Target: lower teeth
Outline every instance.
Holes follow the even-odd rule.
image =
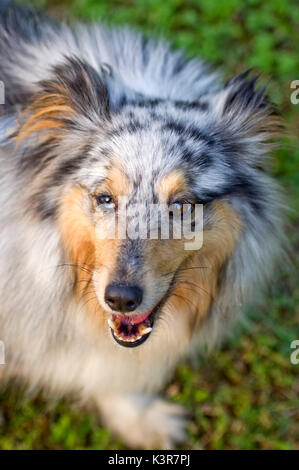
[[[142,338],[142,336],[139,336],[135,338],[131,338],[131,339],[121,336],[115,332],[114,333],[117,338],[118,339],[125,342],[134,342]]]
[[[113,331],[115,336],[121,341],[126,342],[134,342],[139,340],[144,336],[151,332],[152,328],[144,325],[140,325],[138,333],[139,333],[137,337],[135,336],[130,338],[118,333],[119,322],[115,323],[111,318],[108,318],[108,324]]]

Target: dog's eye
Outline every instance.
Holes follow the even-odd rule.
[[[173,214],[174,215],[181,215],[183,214],[192,212],[194,204],[186,200],[182,199],[183,200],[177,200],[173,202],[169,205],[170,210]]]
[[[115,203],[113,197],[107,194],[100,194],[96,196],[96,200],[98,205],[99,206],[104,210],[111,210],[115,208]]]

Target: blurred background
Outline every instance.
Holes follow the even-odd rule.
[[[299,449],[299,365],[291,365],[290,358],[292,341],[299,338],[299,312],[298,265],[299,237],[299,106],[291,103],[291,82],[299,79],[299,5],[297,0],[249,0],[245,2],[241,0],[161,0],[39,0],[30,3],[46,8],[59,18],[89,20],[100,20],[113,24],[127,24],[150,35],[163,37],[171,41],[174,46],[183,48],[190,57],[200,56],[213,66],[220,68],[226,78],[252,67],[269,80],[269,96],[278,107],[287,124],[289,136],[282,139],[282,145],[273,156],[273,173],[280,181],[286,193],[289,207],[289,225],[287,229],[291,259],[280,266],[278,282],[270,286],[264,307],[249,313],[246,324],[238,325],[232,335],[221,348],[206,359],[200,359],[181,365],[165,391],[169,399],[182,404],[193,413],[184,449]],[[123,444],[111,436],[107,430],[99,426],[97,417],[77,410],[67,401],[52,404],[41,397],[31,400],[10,389],[0,395],[0,449],[123,449]]]

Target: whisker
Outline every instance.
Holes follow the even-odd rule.
[[[94,272],[92,271],[87,268],[85,268],[85,267],[78,264],[74,264],[64,263],[56,266],[59,267],[75,267],[80,269],[84,272],[92,274],[90,273]]]
[[[181,268],[180,267],[179,272],[182,271],[184,271],[196,269],[209,269],[209,267],[207,266],[193,266],[195,267]]]
[[[69,267],[78,268],[82,270],[84,272],[91,274],[95,271],[96,267],[93,265],[89,265],[85,263],[81,264],[69,263],[63,263],[55,266],[56,267]],[[101,263],[100,267],[104,268],[108,270],[110,269],[108,266],[102,263]],[[87,266],[91,268],[92,269],[88,269],[87,267],[84,266]]]
[[[97,298],[98,297],[95,296],[91,297],[91,298],[87,300],[88,301],[84,303],[82,307],[83,308],[90,302],[93,300],[96,300]]]
[[[196,267],[183,268],[179,268],[176,270],[161,274],[163,275],[161,276],[166,276],[184,271],[195,269],[208,269],[208,267],[206,266],[194,266]]]
[[[185,297],[174,292],[172,292],[171,295],[172,297],[172,295],[176,297],[180,298],[191,305],[191,307],[196,308],[196,305],[195,307],[194,303],[191,302],[190,299],[186,298]]]
[[[176,283],[177,284],[187,284],[197,288],[201,290],[207,294],[207,295],[212,296],[212,294],[205,289],[201,286],[200,286],[197,284],[190,281],[184,280],[186,281],[178,279]]]
[[[82,298],[86,297],[88,294],[93,294],[95,293],[94,290],[91,290],[84,292],[84,290],[82,291],[80,291],[81,297]]]

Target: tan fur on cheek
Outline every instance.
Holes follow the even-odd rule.
[[[190,335],[198,327],[206,315],[214,298],[217,296],[217,291],[219,275],[222,267],[233,251],[241,231],[241,222],[236,214],[226,202],[215,202],[213,205],[213,221],[211,227],[204,231],[204,239],[203,246],[199,251],[189,258],[178,275],[177,282],[171,301],[172,306],[179,311],[189,319],[191,328]]]
[[[59,225],[62,238],[66,251],[70,258],[70,262],[73,266],[73,271],[75,274],[75,284],[80,290],[85,284],[87,285],[91,282],[91,278],[95,262],[95,234],[93,225],[88,216],[88,197],[82,187],[74,187],[64,197],[60,206],[59,217]]]
[[[199,253],[214,260],[215,264],[222,265],[223,263],[232,252],[239,237],[242,229],[242,223],[235,212],[228,203],[221,201],[217,201],[213,203],[212,210],[212,220],[210,224],[210,227],[204,230],[203,239],[203,246]]]

